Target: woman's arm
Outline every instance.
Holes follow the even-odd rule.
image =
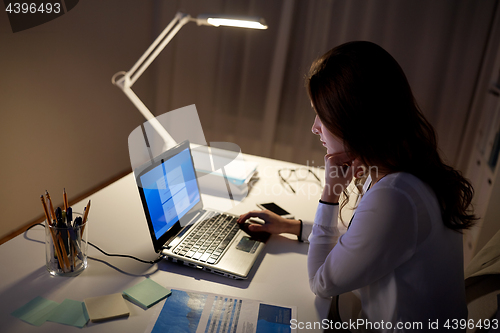
[[[249,224],[248,229],[253,232],[267,232],[272,234],[289,233],[294,234],[300,237],[301,227],[301,221],[299,220],[287,219],[276,214],[268,210],[255,210],[242,215],[241,214],[238,220],[238,223],[245,223],[248,219],[253,217],[257,217],[264,220],[265,224],[253,223]]]
[[[330,297],[368,285],[386,275],[411,257],[415,250],[417,234],[416,211],[412,201],[407,194],[393,188],[385,187],[379,187],[369,191],[360,203],[348,231],[340,239],[336,225],[337,211],[326,212],[323,206],[319,207],[312,233],[309,239],[308,268],[311,290],[317,295],[323,297]]]

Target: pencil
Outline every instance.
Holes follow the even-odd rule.
[[[60,256],[60,260],[59,260],[61,263],[64,262],[64,265],[70,269],[71,265],[69,262],[65,248],[61,235],[59,233],[58,238],[59,243],[61,250],[62,256],[62,260]]]
[[[54,248],[58,257],[61,267],[63,271],[66,271],[66,267],[70,268],[69,267],[69,263],[64,246],[64,244],[62,244],[62,240],[59,234],[58,236],[56,232],[54,229],[50,229],[54,245]],[[55,225],[55,213],[52,202],[51,201],[50,195],[46,189],[46,194],[52,216],[52,221],[53,221],[52,225]],[[49,229],[51,225],[49,221]],[[46,205],[43,206],[46,208]]]
[[[54,208],[51,200],[50,195],[46,189],[46,196],[49,203],[50,211],[50,212],[52,215],[52,221],[56,221],[56,217]]]
[[[56,251],[56,255],[57,253],[59,263],[63,272],[66,271],[66,264],[64,260],[63,251],[65,252],[64,249],[64,245],[60,243],[61,239],[57,236],[57,232],[55,231],[56,230],[50,229],[52,236],[54,248]],[[61,250],[62,247],[62,252]]]
[[[89,200],[86,207],[85,206],[85,210],[83,218],[83,224],[85,224],[87,219],[91,203],[91,201]]]
[[[44,212],[48,226],[49,225],[50,227],[51,221],[49,214],[44,197],[41,194],[40,198],[43,206]]]
[[[61,253],[55,232],[50,226],[51,226],[51,220],[49,214],[44,197],[43,198],[43,195],[40,196],[44,211],[47,221],[47,228],[49,228],[53,243],[54,249],[55,250],[60,262],[62,270],[65,271],[65,267],[62,254]]]
[[[87,206],[85,208],[82,224],[81,233],[82,238],[83,236],[83,232],[85,227],[90,207],[91,202],[89,199]]]
[[[68,204],[67,195],[64,187],[63,192],[63,199],[64,209],[66,212],[69,206]]]
[[[51,234],[53,242],[53,245],[55,250],[60,264],[63,271],[65,271],[65,267],[62,254],[60,250],[60,249],[57,236],[56,235],[54,230],[49,227],[50,229]]]

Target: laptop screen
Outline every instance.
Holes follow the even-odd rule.
[[[189,148],[185,148],[168,159],[162,159],[151,168],[139,176],[143,192],[145,203],[149,212],[149,216],[156,239],[160,238],[185,216],[196,204],[200,202],[200,195],[192,160]]]

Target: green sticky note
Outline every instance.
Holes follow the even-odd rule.
[[[42,325],[47,319],[50,315],[53,309],[54,309],[60,304],[42,297],[38,296],[23,306],[11,313],[13,316],[33,325],[38,326]]]
[[[84,327],[89,320],[89,318],[83,302],[67,299],[65,299],[62,303],[53,310],[51,314],[47,320],[50,321],[67,325],[75,326],[80,328]]]
[[[146,279],[132,287],[129,288],[122,292],[126,297],[128,299],[144,308],[148,308],[155,304],[164,298],[171,294],[171,290],[163,287],[147,277]]]

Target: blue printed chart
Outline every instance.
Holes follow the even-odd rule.
[[[291,319],[296,319],[296,307],[286,307],[262,303],[258,301],[213,294],[207,294],[178,290],[172,290],[172,294],[166,299],[161,310],[145,333],[156,333],[165,332],[180,333],[184,332],[189,333],[281,333],[296,332],[290,328]]]

